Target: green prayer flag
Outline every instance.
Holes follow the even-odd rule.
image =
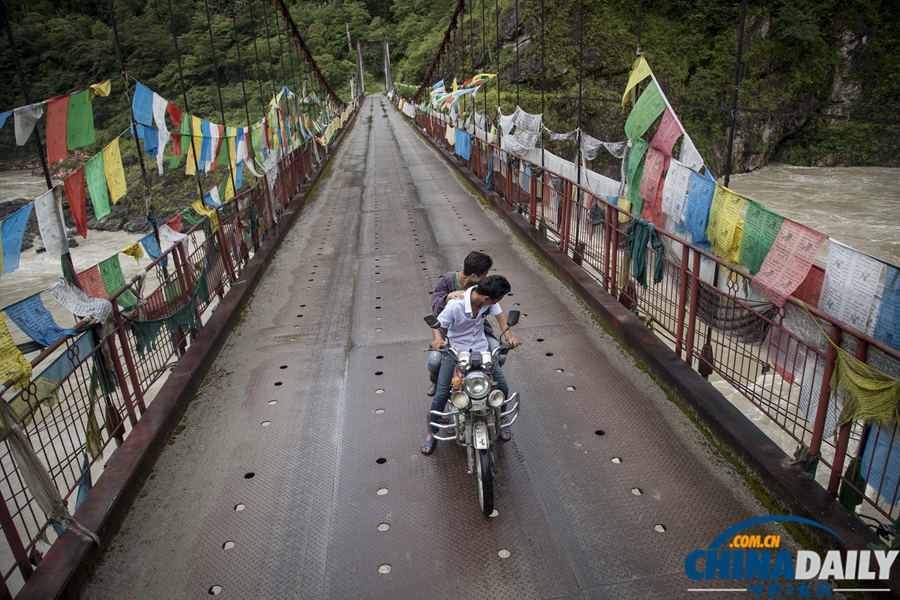
[[[637,169],[649,146],[648,142],[640,138],[634,140],[634,141],[629,153],[626,171],[626,180],[630,186],[631,184]],[[637,178],[638,186],[640,181],[640,177]]]
[[[226,137],[221,138],[221,147],[219,152],[217,164],[221,166],[228,166],[231,162],[229,151],[229,145],[227,136]],[[224,195],[220,197],[224,198]]]
[[[638,217],[641,217],[644,204],[644,200],[640,195],[640,183],[643,175],[644,165],[640,164],[635,171],[633,179],[628,182],[629,186],[628,191],[626,196],[632,205],[631,212]]]
[[[655,81],[651,81],[634,106],[625,124],[625,132],[629,140],[635,140],[643,135],[654,121],[661,115],[666,108],[666,101]]]
[[[81,148],[93,144],[96,140],[94,125],[94,120],[90,98],[88,89],[69,96],[66,140],[68,149]]]
[[[772,247],[784,221],[783,217],[752,200],[748,199],[748,204],[742,234],[740,246],[740,261],[748,270],[753,275],[757,274],[764,260]]]
[[[125,281],[118,258],[118,254],[116,254],[99,263],[99,268],[104,285],[109,295],[111,296],[125,285]],[[137,304],[137,300],[133,293],[129,290],[125,290],[117,299],[118,304],[124,310],[129,311],[134,309]]]
[[[89,191],[95,216],[98,220],[110,214],[109,198],[108,193],[105,172],[105,167],[102,153],[98,153],[85,164],[84,169],[85,180]]]

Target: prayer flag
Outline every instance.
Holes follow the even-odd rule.
[[[748,205],[740,248],[740,262],[753,276],[758,272],[766,256],[771,248],[784,221],[783,217],[752,200],[748,200]]]
[[[641,161],[649,146],[647,142],[641,138],[633,140],[633,144],[629,152],[626,170],[626,180],[629,185],[632,185],[632,180],[635,179],[634,175]],[[640,181],[639,177],[636,181]]]
[[[677,119],[668,106],[664,113],[661,123],[657,130],[651,143],[651,147],[660,151],[668,157],[672,157],[672,149],[675,143],[682,133],[680,125]]]
[[[144,254],[142,246],[138,241],[132,244],[121,250],[121,253],[134,257],[139,266],[140,264],[140,259],[143,258]]]
[[[629,96],[629,94],[638,83],[652,74],[652,72],[644,56],[640,55],[634,62],[632,68],[626,88],[622,98],[622,107],[624,108],[626,102]],[[634,99],[634,94],[631,94],[632,102]]]
[[[68,242],[63,217],[61,202],[61,188],[58,186],[45,193],[34,201],[35,211],[38,222],[40,234],[44,245],[47,251],[51,256],[60,257],[68,252]]]
[[[641,217],[643,212],[644,201],[639,192],[645,166],[642,162],[637,168],[633,175],[633,179],[628,183],[628,190],[626,196],[631,204],[633,214],[637,217]]]
[[[832,239],[819,305],[819,309],[862,332],[866,332],[867,319],[872,305],[883,267],[880,261]]]
[[[702,158],[693,143],[690,137],[686,134],[685,134],[681,149],[680,158],[680,162],[692,170],[699,172],[702,168],[704,164]]]
[[[667,107],[666,102],[656,82],[652,81],[643,92],[631,111],[625,125],[625,132],[628,139],[635,140],[644,134],[651,125]]]
[[[178,213],[166,222],[167,225],[174,231],[179,233],[181,232],[182,218],[182,214]]]
[[[89,90],[85,90],[69,96],[67,127],[67,144],[69,149],[81,148],[95,143],[96,139],[94,120]]]
[[[4,126],[9,116],[13,114],[13,111],[8,111],[6,112],[0,113],[0,130]]]
[[[20,389],[29,383],[32,373],[32,368],[30,362],[23,357],[22,353],[18,349],[9,332],[4,318],[0,318],[0,383],[4,383],[8,380],[13,380],[15,389]]]
[[[159,175],[163,175],[163,157],[166,145],[171,137],[166,125],[165,118],[166,110],[169,102],[154,92],[152,107],[154,120],[157,130],[157,152],[156,157]]]
[[[874,337],[895,349],[900,350],[900,271],[892,265],[887,265],[887,270],[881,304],[876,327]]]
[[[687,205],[685,212],[685,224],[691,233],[691,239],[693,244],[703,249],[710,249],[710,243],[706,236],[706,231],[708,227],[709,214],[715,190],[716,183],[692,171],[688,190]]]
[[[66,142],[66,133],[69,99],[68,95],[55,98],[47,101],[46,141],[48,162],[52,164],[64,159],[68,157]]]
[[[76,231],[85,239],[87,235],[87,221],[85,191],[85,176],[83,167],[79,167],[68,177],[64,181],[65,192],[76,227]]]
[[[34,205],[33,203],[29,203],[4,219],[0,224],[0,244],[3,273],[11,273],[18,269],[21,250],[25,230]]]
[[[706,235],[712,244],[715,252],[718,256],[723,258],[730,253],[736,225],[742,208],[746,199],[726,187],[716,184],[715,190],[711,207]]]
[[[112,201],[114,205],[120,198],[124,196],[127,190],[124,172],[119,146],[119,138],[115,138],[107,147],[103,149],[102,153],[106,179]]]
[[[785,219],[770,251],[763,262],[758,273],[752,281],[752,287],[779,307],[784,306],[785,301],[805,279],[826,237],[819,233],[793,221]]]
[[[64,335],[76,336],[75,330],[60,327],[42,302],[40,292],[30,297],[10,305],[2,309],[18,327],[33,340],[47,348]]]
[[[93,298],[108,299],[109,295],[104,284],[98,265],[94,265],[88,269],[77,274],[77,280],[80,288]]]
[[[105,171],[103,154],[101,153],[91,158],[84,166],[84,172],[88,190],[90,194],[95,217],[98,220],[110,214],[110,210]]]
[[[153,102],[154,92],[139,82],[137,81],[132,103],[132,110],[134,117],[138,124],[149,126],[153,121]]]
[[[106,80],[106,81],[94,84],[89,87],[91,97],[99,96],[102,97],[108,97],[111,91],[111,80]]]
[[[159,242],[153,232],[146,235],[139,240],[140,243],[143,247],[150,259],[154,261],[162,255],[162,251]],[[166,256],[159,263],[162,268],[166,269],[168,261],[168,256]]]
[[[47,293],[62,306],[78,317],[90,317],[101,323],[105,323],[112,310],[112,303],[108,300],[90,296],[82,290],[68,283],[62,276],[57,283],[46,289]],[[132,294],[127,289],[125,294]],[[118,260],[117,256],[113,256],[116,260]],[[118,274],[121,278],[121,270]]]
[[[662,206],[664,213],[670,216],[678,225],[684,222],[691,171],[677,160],[671,159],[669,169],[663,187],[663,197]]]
[[[125,286],[125,281],[117,253],[107,259],[99,263],[100,273],[107,291],[110,297],[120,289]],[[136,305],[138,301],[130,289],[126,289],[117,297],[116,301],[123,310],[132,310]]]
[[[15,136],[17,145],[22,146],[27,142],[31,135],[37,120],[43,115],[43,103],[36,103],[26,106],[17,108],[13,110],[15,118]]]
[[[655,202],[657,196],[657,192],[662,174],[665,168],[665,154],[659,150],[651,147],[647,152],[647,156],[645,160],[644,172],[641,180],[640,191],[641,197],[646,201],[651,203]]]

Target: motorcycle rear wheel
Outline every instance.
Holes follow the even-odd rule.
[[[493,486],[493,477],[491,453],[490,450],[478,450],[478,459],[476,462],[476,472],[479,503],[484,516],[488,517],[492,514],[494,509]]]

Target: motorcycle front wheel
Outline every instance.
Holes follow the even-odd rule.
[[[491,454],[490,450],[478,450],[478,459],[476,462],[476,472],[479,503],[484,516],[488,517],[492,514],[494,509],[493,486],[493,478]]]

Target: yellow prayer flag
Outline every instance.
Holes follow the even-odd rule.
[[[633,65],[625,91],[622,98],[622,107],[624,107],[630,93],[636,85],[644,79],[652,74],[650,67],[643,55],[641,55],[636,60]],[[634,99],[632,93],[632,101]]]
[[[226,183],[223,201],[227,202],[229,200],[234,197],[235,193],[234,186],[234,173],[232,170],[227,177],[226,175]]]
[[[236,138],[233,136],[227,138],[228,142],[229,161],[232,166],[236,166]]]
[[[127,188],[121,157],[119,146],[119,138],[117,138],[102,150],[106,179],[110,194],[111,200],[114,204],[125,195]]]
[[[185,174],[188,176],[192,176],[196,174],[197,162],[194,152],[194,148],[193,144],[189,144],[187,152]]]
[[[493,123],[491,126],[490,136],[488,142],[492,144],[496,137],[496,127]]]
[[[210,225],[211,229],[211,233],[215,234],[218,230],[219,226],[217,215],[217,211],[213,210],[209,217]]]
[[[140,264],[140,259],[144,257],[144,252],[140,243],[136,242],[121,250],[121,253],[131,256]]]
[[[617,206],[625,211],[631,211],[632,207],[630,200],[620,197],[618,199]],[[619,223],[625,223],[629,221],[631,217],[623,212],[618,212],[618,219]]]
[[[452,85],[452,91],[455,92],[459,90],[456,77],[454,77]]]
[[[29,383],[32,373],[32,368],[30,362],[24,358],[22,354],[18,349],[9,332],[5,321],[5,317],[0,317],[0,383],[4,383],[8,380],[13,379],[15,389],[21,389]]]
[[[102,97],[106,97],[110,95],[111,89],[111,80],[106,80],[106,81],[94,84],[90,86],[90,90],[89,95],[92,98],[97,96]]]
[[[192,207],[197,213],[208,217],[210,222],[211,232],[214,233],[218,230],[218,225],[217,212],[215,209],[207,208],[202,201],[198,200],[192,204]]]
[[[2,277],[3,268],[4,264],[4,255],[2,243],[2,234],[0,234],[0,277]]]
[[[191,122],[192,140],[191,147],[193,151],[193,155],[197,160],[191,160],[190,154],[188,157],[188,164],[195,163],[193,167],[188,167],[196,169],[196,163],[202,155],[201,152],[203,139],[202,124],[202,119],[198,117],[191,115]]]
[[[451,146],[455,145],[455,128],[448,125],[445,132],[445,139]]]

